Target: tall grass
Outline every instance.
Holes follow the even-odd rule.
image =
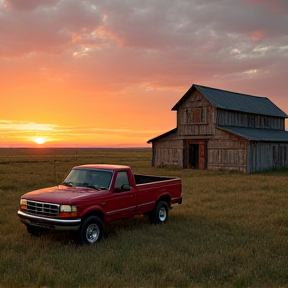
[[[24,149],[16,158],[17,150],[12,150],[13,158],[9,158],[8,151],[0,149],[0,287],[151,287],[288,287],[288,170],[284,169],[260,174],[250,175],[234,172],[188,170],[150,167],[151,149],[78,149],[77,154],[71,150],[36,150]],[[50,186],[59,183],[73,165],[92,163],[112,163],[130,165],[135,173],[162,175],[181,177],[183,186],[183,204],[175,206],[169,213],[169,220],[164,226],[151,226],[146,218],[141,216],[111,223],[106,226],[103,240],[96,245],[88,246],[77,246],[73,240],[73,233],[54,231],[40,238],[31,237],[20,222],[17,216],[20,196],[30,190]]]

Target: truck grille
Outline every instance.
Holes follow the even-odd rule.
[[[34,214],[46,216],[58,216],[59,214],[59,207],[60,205],[48,203],[32,201],[31,200],[27,200],[27,212]]]

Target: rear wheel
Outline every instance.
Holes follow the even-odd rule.
[[[156,206],[150,213],[149,215],[149,219],[151,224],[161,224],[166,222],[168,217],[168,206],[167,202],[163,201],[160,201]]]
[[[102,221],[99,217],[95,216],[89,216],[83,223],[79,231],[79,240],[80,244],[92,244],[97,242],[101,240],[103,232],[104,225]]]

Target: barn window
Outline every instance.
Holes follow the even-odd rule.
[[[186,109],[185,112],[186,123],[192,123],[193,114],[191,109]]]
[[[194,108],[193,111],[193,122],[195,123],[200,122],[199,119],[199,109],[198,108]]]
[[[205,122],[205,116],[203,107],[197,107],[199,108],[194,108],[193,111],[193,122],[196,123]]]
[[[205,122],[204,111],[204,109],[205,108],[201,107],[199,109],[200,113],[199,111],[200,116],[200,120],[201,122]]]

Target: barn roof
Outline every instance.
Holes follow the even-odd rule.
[[[158,136],[147,141],[148,144],[158,140],[164,137],[174,133],[177,131],[177,128],[175,128],[165,133]]]
[[[288,131],[280,130],[263,129],[255,128],[238,127],[224,126],[218,126],[217,128],[234,134],[242,137],[250,141],[269,142],[288,142]]]
[[[251,96],[251,95],[237,93],[224,90],[217,89],[204,86],[193,84],[192,86],[176,104],[171,110],[177,110],[182,103],[189,97],[194,90],[198,90],[211,104],[217,108],[221,109],[237,111],[254,114],[264,115],[277,117],[288,118],[288,115],[285,113],[266,97]]]

